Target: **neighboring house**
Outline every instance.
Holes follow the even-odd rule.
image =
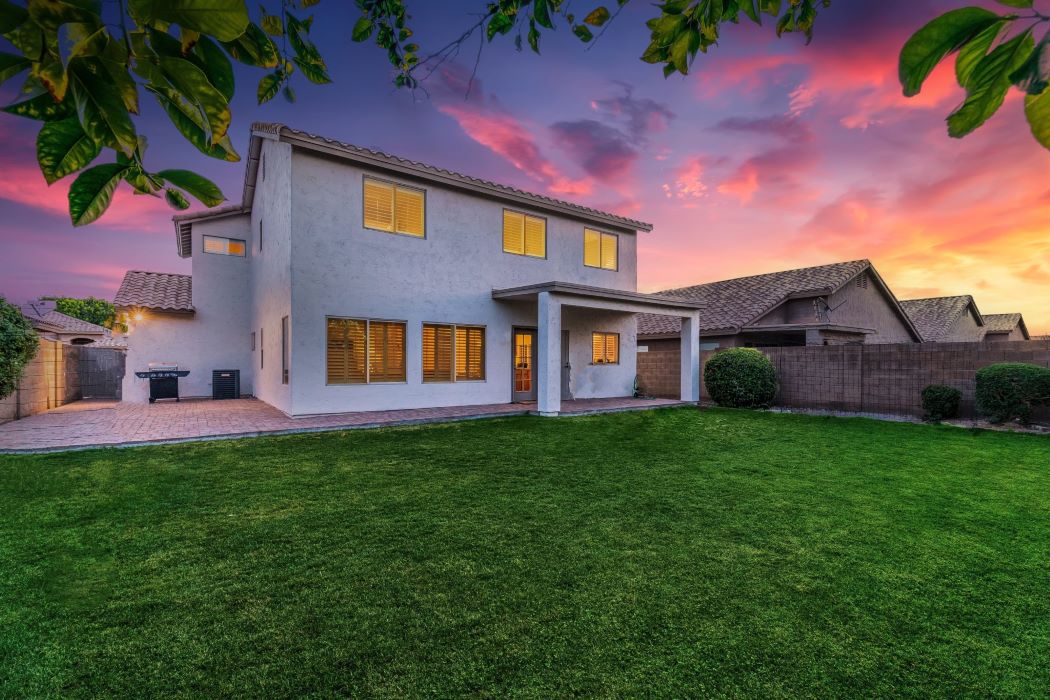
[[[111,347],[123,347],[123,338],[114,337],[109,329],[56,311],[54,300],[35,300],[22,305],[20,309],[23,315],[30,321],[40,337],[75,345],[95,345]]]
[[[1009,313],[1005,314],[989,314],[983,315],[985,326],[984,341],[1018,341],[1031,339],[1022,315],[1018,313]]]
[[[985,333],[985,320],[971,295],[961,295],[900,301],[901,305],[919,330],[924,342],[974,342],[981,341]]]
[[[271,124],[253,125],[242,202],[232,207],[174,217],[178,255],[192,259],[192,276],[129,271],[114,302],[129,320],[129,352],[124,400],[146,401],[148,386],[133,373],[157,362],[191,370],[180,386],[181,395],[211,396],[213,370],[239,370],[241,394],[252,394],[290,415],[534,401],[542,414],[557,414],[562,399],[631,396],[636,373],[636,313],[647,312],[675,317],[685,348],[680,397],[691,402],[699,399],[697,304],[691,300],[642,294],[636,291],[636,236],[651,225]]]
[[[767,347],[842,344],[919,342],[921,337],[891,291],[868,260],[859,260],[719,281],[659,292],[663,296],[688,299],[698,304],[700,332],[704,349],[740,346]],[[648,349],[675,343],[680,330],[677,319],[644,314],[639,316],[638,339]]]

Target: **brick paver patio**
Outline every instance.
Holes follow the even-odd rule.
[[[256,398],[224,401],[194,400],[140,404],[93,400],[79,401],[17,421],[0,424],[0,453],[47,452],[110,446],[131,446],[144,444],[363,428],[462,420],[532,413],[536,407],[531,404],[501,404],[351,413],[291,418]],[[581,414],[638,410],[680,405],[680,400],[616,398],[563,401],[563,414]]]

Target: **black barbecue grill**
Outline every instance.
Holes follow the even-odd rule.
[[[189,375],[189,370],[180,370],[177,365],[167,365],[151,363],[147,371],[135,371],[136,378],[149,379],[150,386],[149,402],[153,403],[158,399],[167,399],[174,398],[177,402],[179,399],[179,389],[178,382],[179,378]]]

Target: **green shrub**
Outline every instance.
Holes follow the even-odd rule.
[[[961,393],[958,389],[945,385],[929,385],[922,390],[921,398],[926,420],[939,421],[958,417]]]
[[[1041,405],[1050,405],[1050,370],[1036,365],[1021,363],[1000,363],[981,368],[976,373],[976,386],[975,397],[978,411],[992,422],[997,423],[1016,419],[1026,423],[1030,419],[1033,407]]]
[[[20,310],[0,297],[0,398],[5,398],[14,391],[26,364],[35,356],[38,346],[38,341],[36,333],[29,321],[21,314]]]
[[[716,353],[707,362],[704,369],[704,379],[708,394],[717,403],[722,406],[741,408],[766,408],[773,404],[777,390],[776,374],[772,362],[758,350],[751,348],[731,348]]]

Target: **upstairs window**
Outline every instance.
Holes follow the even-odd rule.
[[[364,198],[363,215],[365,228],[420,237],[425,236],[425,191],[381,181],[366,177],[364,181]]]
[[[213,254],[245,257],[245,240],[234,239],[205,235],[203,238],[203,248],[204,252]]]
[[[594,332],[592,335],[592,364],[619,364],[619,333]]]
[[[485,329],[481,327],[440,324],[423,324],[422,341],[422,373],[424,382],[480,381],[485,379]]]
[[[509,253],[542,258],[546,257],[546,219],[530,216],[519,212],[503,209],[503,251]]]
[[[359,384],[377,382],[405,382],[405,323],[396,321],[377,321],[365,319],[327,318],[327,345],[326,362],[327,384]]]
[[[605,233],[589,229],[584,229],[584,262],[586,266],[610,270],[618,270],[618,235]]]

